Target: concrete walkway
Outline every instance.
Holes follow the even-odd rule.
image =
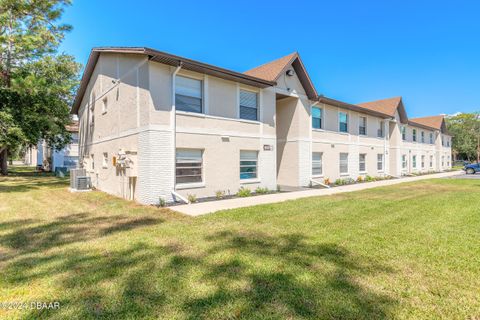
[[[238,198],[200,203],[181,205],[173,207],[171,209],[190,216],[197,216],[222,210],[239,208],[263,204],[275,203],[284,201],[316,196],[322,196],[368,189],[377,187],[393,185],[402,183],[437,178],[444,178],[464,174],[463,171],[448,172],[412,177],[406,177],[398,179],[386,180],[336,187],[328,189],[315,189],[291,192],[271,194],[244,198]]]

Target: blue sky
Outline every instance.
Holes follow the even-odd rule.
[[[355,103],[402,95],[410,117],[447,113],[480,111],[480,1],[298,1],[177,1],[76,0],[65,12],[64,21],[75,28],[66,37],[60,50],[74,55],[79,62],[86,63],[90,49],[96,46],[145,46],[238,71],[244,71],[298,50],[319,93],[350,103]]]

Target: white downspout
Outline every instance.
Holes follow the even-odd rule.
[[[171,116],[172,138],[172,155],[173,159],[172,163],[173,183],[173,187],[172,194],[177,197],[184,201],[186,199],[176,194],[176,104],[175,100],[176,84],[176,76],[182,67],[182,63],[180,63],[176,68],[172,74],[172,111]]]
[[[313,143],[313,136],[312,117],[312,108],[319,104],[319,102],[318,100],[311,104],[310,107],[309,128],[309,136],[310,152],[309,156],[310,160],[309,164],[310,168],[310,183],[312,180],[312,163]],[[324,114],[322,112],[322,119],[324,118]]]

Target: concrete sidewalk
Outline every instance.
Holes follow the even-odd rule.
[[[343,186],[327,189],[314,189],[284,193],[280,193],[242,198],[238,198],[200,203],[181,205],[173,207],[171,209],[190,216],[197,216],[222,210],[239,208],[263,204],[275,203],[284,201],[316,196],[322,196],[368,189],[377,187],[393,185],[408,182],[438,178],[444,178],[462,174],[462,171],[449,172],[412,177],[406,177],[398,179],[380,181]]]

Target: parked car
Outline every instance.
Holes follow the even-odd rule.
[[[474,164],[469,164],[464,167],[464,169],[467,174],[475,174],[476,172],[480,172],[480,163],[472,163]]]

